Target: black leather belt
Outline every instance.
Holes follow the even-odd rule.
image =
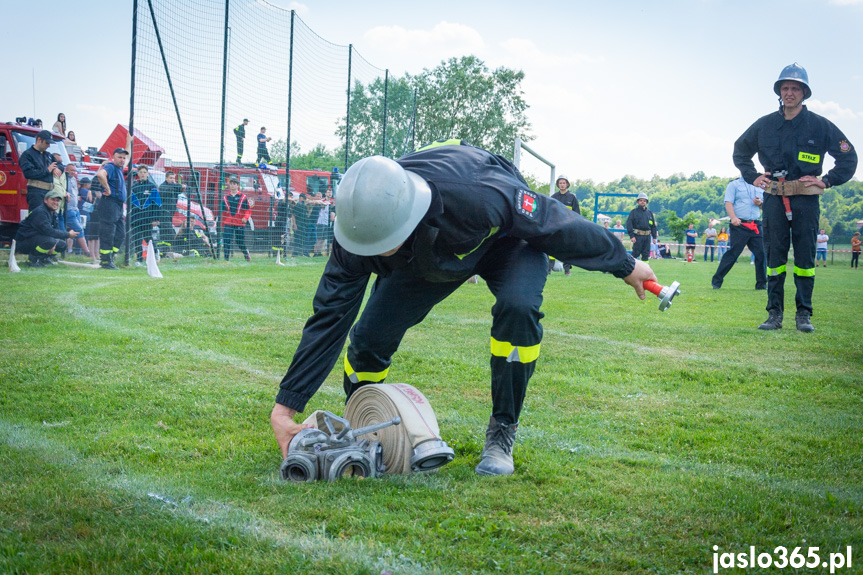
[[[760,220],[754,220],[740,219],[740,222],[745,223],[760,223]]]

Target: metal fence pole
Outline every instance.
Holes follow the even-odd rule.
[[[412,151],[417,148],[415,144],[416,128],[417,101],[418,89],[416,87],[414,90],[414,102],[412,120],[411,148],[411,152]]]
[[[137,37],[137,13],[138,4],[137,0],[133,0],[133,16],[131,64],[130,114],[129,125],[130,142],[128,172],[128,181],[126,199],[126,203],[127,207],[131,207],[132,172],[132,161],[134,149],[134,125],[136,65]],[[125,255],[125,265],[129,266],[130,260],[131,230],[130,223],[130,214],[127,214],[124,225],[126,238]]]
[[[216,208],[215,218],[217,231],[219,230],[221,219],[220,210],[222,203],[222,184],[224,176],[224,152],[225,120],[227,66],[228,44],[229,14],[229,10],[230,0],[225,0],[224,32],[223,37],[223,63],[221,111],[220,144],[219,174],[217,186],[217,195],[218,201]],[[220,246],[221,242],[218,242],[214,249],[216,260],[220,255]]]
[[[347,95],[346,129],[345,140],[345,154],[344,171],[347,171],[348,167],[350,140],[350,114],[351,90],[352,43],[349,46],[348,72]]]
[[[291,139],[292,106],[293,82],[293,57],[294,35],[295,11],[291,9],[291,24],[289,50],[288,90],[287,113],[287,137],[286,160],[286,195],[290,190],[291,184],[290,175]]]
[[[387,120],[387,116],[388,108],[387,104],[388,90],[388,68],[385,72],[384,99],[383,111],[382,130],[382,151],[381,155],[386,157]]]
[[[147,0],[164,69],[166,74],[166,78],[171,95],[180,131],[189,165],[194,190],[197,195],[201,210],[205,235],[206,235],[210,243],[211,250],[215,257],[215,252],[212,248],[212,239],[206,219],[205,211],[205,206],[199,189],[200,183],[198,179],[198,175],[194,168],[192,161],[175,94],[160,34],[151,0]],[[187,213],[191,213],[191,205],[190,196],[187,195]],[[187,229],[187,236],[189,239],[193,231],[192,229]]]

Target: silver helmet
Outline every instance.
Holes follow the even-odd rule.
[[[787,81],[795,81],[799,82],[803,85],[804,95],[804,100],[810,98],[812,93],[809,86],[808,75],[805,69],[796,63],[785,67],[780,74],[780,76],[774,84],[774,91],[776,95],[781,96],[780,91],[782,82]]]

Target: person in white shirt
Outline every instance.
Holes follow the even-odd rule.
[[[816,256],[815,267],[819,266],[818,265],[819,258],[822,262],[823,267],[826,267],[826,260],[829,237],[822,228],[816,238]]]

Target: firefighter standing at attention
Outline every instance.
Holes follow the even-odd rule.
[[[546,278],[547,254],[587,270],[606,271],[625,281],[644,300],[643,282],[656,279],[649,266],[630,257],[619,240],[606,230],[546,196],[531,191],[515,167],[504,158],[456,140],[433,143],[396,161],[379,156],[361,159],[344,174],[336,198],[335,243],[313,300],[314,315],[308,320],[288,372],[282,380],[270,421],[284,457],[292,437],[305,427],[293,420],[322,384],[339,357],[346,337],[351,334],[345,360],[343,383],[347,397],[363,385],[381,383],[387,377],[393,357],[407,329],[421,322],[435,305],[445,299],[476,273],[485,280],[496,301],[492,309],[491,342],[491,414],[481,459],[475,470],[480,475],[506,475],[514,473],[512,449],[528,382],[536,366],[542,334],[540,306]],[[371,274],[377,274],[373,290],[355,325]]]
[[[826,188],[843,184],[853,177],[857,164],[857,152],[844,134],[829,120],[809,111],[803,102],[812,95],[806,70],[795,63],[784,68],[773,87],[780,101],[780,109],[759,119],[747,129],[734,144],[733,160],[745,181],[764,190],[763,218],[764,238],[767,257],[768,319],[758,327],[763,330],[775,330],[783,327],[784,293],[789,247],[794,247],[794,278],[796,289],[796,328],[803,332],[815,331],[810,321],[815,270],[816,238],[819,227],[820,207],[819,197]],[[820,179],[825,154],[829,154],[836,161],[834,167]],[[752,158],[756,153],[765,173],[756,171]]]
[[[646,193],[642,192],[637,195],[637,207],[630,211],[626,224],[627,232],[631,239],[632,243],[632,254],[635,259],[641,256],[642,261],[647,261],[650,256],[651,237],[657,240],[658,236],[654,214],[647,207],[649,200]]]

